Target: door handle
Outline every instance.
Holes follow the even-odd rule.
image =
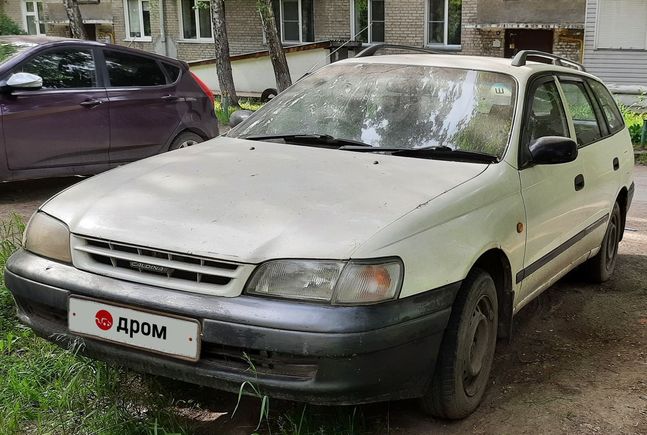
[[[575,177],[574,182],[575,190],[578,191],[582,190],[583,189],[585,185],[585,181],[583,175],[581,174],[579,174]]]
[[[620,168],[619,159],[617,157],[613,159],[613,167],[614,171],[616,171]]]
[[[175,101],[179,99],[177,96],[171,95],[166,95],[161,97],[161,99],[164,101]]]
[[[92,108],[98,105],[102,104],[102,101],[97,99],[89,99],[85,100],[80,103],[79,104],[84,107]]]

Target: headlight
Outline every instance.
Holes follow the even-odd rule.
[[[399,259],[342,262],[338,261],[292,260],[277,260],[264,263],[257,268],[246,287],[245,293],[304,300],[323,301],[341,305],[370,304],[395,299],[402,285],[403,267]]]
[[[55,260],[68,263],[72,263],[70,245],[70,233],[68,227],[60,221],[42,212],[37,212],[32,217],[27,226],[23,239],[23,245],[25,249],[35,254]]]

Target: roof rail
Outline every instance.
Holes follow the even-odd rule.
[[[553,54],[535,50],[522,50],[517,53],[512,60],[511,65],[517,67],[525,66],[528,57],[532,57],[546,59],[550,60],[552,64],[576,69],[585,72],[586,70],[584,66],[574,61]]]
[[[430,54],[443,54],[443,52],[436,51],[422,47],[419,47],[402,45],[383,43],[378,43],[370,46],[358,53],[355,57],[358,58],[371,56],[375,55],[378,50],[386,48],[407,50],[412,51],[425,53]]]

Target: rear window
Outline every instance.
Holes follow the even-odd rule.
[[[624,122],[614,99],[604,85],[596,81],[590,80],[589,83],[599,102],[602,109],[610,131],[614,133],[624,128]]]
[[[180,73],[180,68],[175,65],[170,64],[166,63],[163,63],[164,67],[166,70],[169,78],[171,82],[175,82],[178,78]]]
[[[154,59],[115,51],[106,51],[104,52],[110,85],[114,87],[127,87],[156,86],[166,84],[166,79],[158,63]]]

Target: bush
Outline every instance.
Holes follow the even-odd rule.
[[[215,103],[215,109],[216,115],[220,123],[226,126],[229,122],[230,117],[238,108],[230,106],[226,112],[222,106],[221,102],[218,98]],[[252,98],[244,100],[239,100],[240,108],[246,110],[255,111],[261,108],[264,105]]]
[[[620,105],[619,107],[630,134],[631,138],[633,144],[636,145],[640,143],[643,124],[647,118],[647,114],[642,114],[634,111],[631,107]]]
[[[13,35],[26,34],[19,25],[5,14],[0,14],[0,35]]]

